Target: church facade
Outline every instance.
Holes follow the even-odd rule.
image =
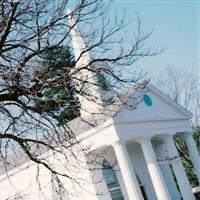
[[[200,157],[192,135],[191,119],[193,115],[179,105],[175,103],[167,96],[151,84],[149,84],[144,94],[142,94],[143,100],[135,109],[129,110],[125,108],[120,111],[116,116],[109,118],[96,127],[82,132],[77,135],[78,140],[85,146],[90,146],[90,150],[103,155],[99,158],[99,162],[104,166],[114,162],[118,163],[111,168],[103,168],[97,172],[90,171],[86,166],[84,170],[79,172],[79,176],[84,180],[81,187],[71,186],[66,180],[63,184],[69,196],[62,198],[64,199],[81,200],[85,199],[90,200],[184,200],[195,200],[195,198],[187,177],[181,160],[178,154],[174,141],[174,137],[178,135],[184,139],[194,168],[200,184]],[[19,199],[26,199],[35,200],[41,199],[54,200],[59,199],[59,195],[55,194],[51,187],[52,182],[50,173],[45,169],[40,169],[40,189],[38,189],[38,180],[32,177],[37,176],[37,165],[29,162],[15,168],[0,176],[0,200]],[[72,34],[73,38],[73,45],[76,50],[75,54],[77,57],[80,45],[84,45],[82,40],[75,30]],[[82,130],[82,124],[75,122],[76,132]],[[86,108],[94,109],[92,105],[82,99]],[[86,58],[80,62],[86,62],[88,58]],[[134,91],[131,95],[135,95]]]

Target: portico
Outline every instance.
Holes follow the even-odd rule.
[[[186,144],[196,173],[199,181],[200,163],[200,159],[192,134],[192,129],[190,123],[191,114],[175,103],[154,87],[150,85],[147,93],[153,102],[153,106],[147,106],[144,102],[139,105],[136,110],[123,110],[117,115],[100,126],[87,132],[87,137],[82,138],[85,144],[92,144],[92,149],[95,149],[103,147],[112,147],[121,173],[123,189],[124,199],[131,200],[144,200],[144,196],[141,191],[140,185],[138,181],[138,174],[140,174],[139,178],[143,179],[144,187],[146,193],[147,199],[156,200],[174,200],[172,199],[182,200],[195,200],[195,198],[190,185],[180,158],[177,151],[174,141],[175,136],[182,136]]]
[[[160,200],[158,199],[169,200],[178,199],[189,200],[187,199],[195,200],[195,198],[190,185],[184,169],[180,158],[176,149],[173,139],[173,135],[156,135],[158,136],[136,138],[135,140],[129,141],[124,141],[120,140],[111,145],[109,148],[112,147],[115,156],[120,170],[121,178],[119,180],[123,186],[122,191],[125,200],[142,200],[151,199]],[[162,160],[157,153],[156,145],[155,141],[158,140],[161,142],[164,154]],[[143,182],[144,188],[146,194],[145,199],[141,190],[140,185],[138,181],[138,177]],[[169,172],[161,167],[164,165],[169,168]],[[178,186],[176,186],[175,179],[176,179]],[[172,170],[175,176],[175,178],[173,177]],[[141,165],[146,164],[146,167]],[[140,149],[139,151],[135,149]]]

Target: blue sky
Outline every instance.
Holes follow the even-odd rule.
[[[137,66],[141,68],[142,67],[145,71],[149,72],[151,77],[155,78],[159,75],[159,71],[165,67],[173,65],[179,68],[180,71],[187,70],[193,70],[200,75],[200,57],[199,59],[200,54],[199,47],[200,43],[199,38],[199,5],[200,1],[171,1],[163,1],[165,0],[157,1],[149,0],[144,1],[142,0],[138,1],[130,0],[115,0],[112,6],[111,10],[120,14],[124,8],[126,11],[126,17],[127,21],[131,21],[128,28],[128,33],[131,35],[135,24],[136,18],[135,12],[137,12],[143,21],[143,27],[144,31],[149,31],[154,29],[153,34],[148,43],[148,44],[157,49],[165,47],[165,51],[161,54],[150,58],[146,58],[137,63]]]

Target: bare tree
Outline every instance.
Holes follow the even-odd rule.
[[[58,176],[65,177],[73,182],[79,183],[66,169],[64,173],[56,169],[48,157],[39,157],[43,152],[50,151],[56,153],[57,157],[62,156],[68,165],[80,165],[81,161],[81,155],[88,153],[88,149],[79,144],[76,138],[76,132],[71,129],[73,124],[71,120],[75,118],[80,118],[85,124],[93,126],[97,123],[88,119],[83,119],[80,115],[83,109],[77,99],[78,95],[86,99],[105,108],[119,101],[123,104],[127,104],[121,93],[130,84],[137,90],[143,89],[147,83],[140,74],[136,73],[134,69],[134,64],[137,60],[146,56],[152,56],[158,53],[158,52],[145,47],[145,41],[150,37],[151,33],[144,33],[141,28],[141,20],[138,20],[138,27],[132,41],[126,45],[125,29],[125,24],[123,18],[119,19],[117,18],[110,20],[108,15],[109,3],[99,0],[83,0],[74,2],[71,12],[65,12],[71,2],[67,0],[54,1],[44,0],[0,0],[0,22],[1,26],[0,39],[0,119],[1,123],[0,136],[0,155],[1,163],[7,171],[11,166],[15,167],[15,162],[25,156],[26,160],[30,160],[38,164],[38,171],[42,165],[51,172],[53,176],[60,184]],[[72,54],[71,43],[71,36],[77,27],[80,27],[82,37],[86,44],[79,55],[74,58]],[[87,90],[94,87],[97,90],[108,89],[112,95],[103,100]],[[68,60],[63,63],[57,63],[62,53],[55,50],[67,48],[70,55]],[[58,117],[65,107],[70,113],[74,109],[79,111],[72,114],[73,116]],[[84,110],[90,114],[102,115],[102,111],[98,113],[93,113],[88,109]],[[93,58],[84,63],[80,61],[85,59],[89,55]],[[47,97],[47,91],[53,92],[50,101]],[[60,55],[51,62],[52,53]],[[69,18],[73,19],[73,23],[67,24]],[[70,98],[64,99],[60,96],[64,94]],[[51,55],[48,59],[45,57],[50,51]],[[76,154],[71,146],[76,146]],[[133,100],[136,106],[139,100]],[[61,72],[58,66],[63,65]],[[126,72],[124,77],[124,71],[129,70],[129,74]],[[85,77],[80,74],[87,74]],[[91,158],[90,162],[95,162]]]
[[[165,68],[162,72],[162,79],[160,76],[157,82],[158,87],[171,97],[175,102],[180,104],[181,105],[186,109],[193,113],[192,126],[193,124],[194,135],[193,135],[197,145],[197,147],[200,153],[200,100],[199,102],[200,96],[200,89],[199,85],[200,85],[198,77],[197,77],[193,71],[185,70],[186,71],[181,71],[177,68],[173,66]],[[197,186],[198,185],[198,181],[195,174],[184,140],[180,137],[176,137],[176,142],[177,148],[181,157],[186,170],[186,172],[190,181],[193,186]]]

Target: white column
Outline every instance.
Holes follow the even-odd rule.
[[[143,197],[141,193],[137,179],[133,169],[131,165],[131,163],[125,144],[122,142],[118,142],[113,145],[113,146],[116,156],[121,172],[127,192],[129,199],[130,200],[143,200]]]
[[[173,140],[173,136],[171,135],[167,135],[162,138],[164,138],[164,142],[166,146],[169,158],[170,157],[177,157],[177,159],[173,160],[171,163],[171,165],[174,171],[180,191],[184,200],[195,200],[194,194],[192,192],[191,187],[190,185],[187,177],[183,166],[180,158]]]
[[[200,156],[197,148],[196,145],[195,141],[194,141],[192,133],[187,133],[183,134],[188,151],[189,154],[194,168],[198,179],[199,185],[200,183]]]
[[[151,142],[151,138],[149,137],[144,137],[139,140],[139,142],[141,145],[143,152],[147,165],[148,170],[151,177],[152,182],[158,199],[161,200],[171,200],[171,198],[167,187],[161,171],[159,166],[157,162],[156,156],[152,145]]]

